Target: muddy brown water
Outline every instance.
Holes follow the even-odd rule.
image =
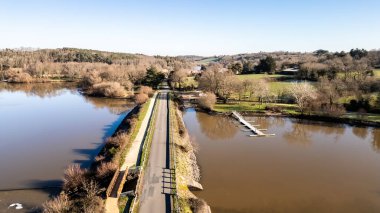
[[[248,133],[241,131],[241,127],[229,117],[213,116],[188,109],[184,114],[184,120],[192,139],[198,143],[199,149],[197,156],[201,169],[201,182],[205,191],[195,193],[210,205],[213,212],[229,213],[264,212],[380,212],[380,129],[356,127],[286,118],[264,117],[253,117],[246,120],[254,120],[261,128],[268,129],[267,133],[275,133],[275,137],[259,138],[247,137]]]
[[[111,135],[127,113],[131,110],[134,104],[123,100],[84,97],[78,92],[74,84],[51,83],[37,84],[12,84],[0,83],[0,212],[33,212],[35,208],[51,196],[59,192],[59,188],[46,188],[60,186],[64,170],[69,164],[77,163],[84,167],[88,167],[102,147],[105,138]],[[8,208],[11,203],[22,203],[24,208],[20,210]]]

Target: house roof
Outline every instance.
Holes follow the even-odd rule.
[[[292,68],[288,68],[281,71],[286,72],[298,72],[299,70],[300,69]]]

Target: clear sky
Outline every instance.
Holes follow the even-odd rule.
[[[23,47],[48,48],[73,47],[146,54],[151,55],[183,55],[188,54],[205,55],[216,55],[268,51],[313,51],[317,49],[327,49],[333,51],[348,50],[352,48],[380,49],[380,0],[123,0],[0,0],[0,48],[12,48]]]

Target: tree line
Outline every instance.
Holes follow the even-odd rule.
[[[149,56],[138,54],[115,53],[109,52],[91,50],[70,48],[64,48],[60,49],[44,49],[40,50],[6,49],[0,51],[0,79],[17,83],[44,82],[54,79],[73,81],[81,81],[82,88],[88,90],[89,94],[115,97],[126,96],[132,93],[134,86],[144,85],[156,88],[161,81],[165,78],[174,67],[191,67],[192,62],[176,57]],[[112,93],[103,93],[110,89]]]

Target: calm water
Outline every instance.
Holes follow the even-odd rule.
[[[217,116],[212,116],[189,109],[184,113],[184,120],[191,136],[199,145],[198,160],[201,167],[201,182],[205,190],[196,194],[210,204],[213,212],[231,213],[246,212],[380,212],[380,129],[351,127],[346,125],[335,125],[323,123],[308,122],[286,118],[271,118],[261,117],[247,119],[254,120],[263,128],[267,128],[269,133],[275,133],[276,137],[260,138],[247,137],[248,132],[243,132],[237,124],[229,118]]]
[[[134,105],[123,100],[117,100],[85,97],[79,94],[75,87],[70,84],[17,84],[13,85],[1,83],[0,88],[0,191],[0,213],[9,207],[10,203],[19,202],[24,204],[24,210],[32,208],[47,199],[50,194],[58,190],[34,190],[12,191],[16,189],[42,188],[60,185],[63,171],[69,164],[78,163],[84,167],[88,166],[101,148],[105,138],[113,133],[120,121]]]

